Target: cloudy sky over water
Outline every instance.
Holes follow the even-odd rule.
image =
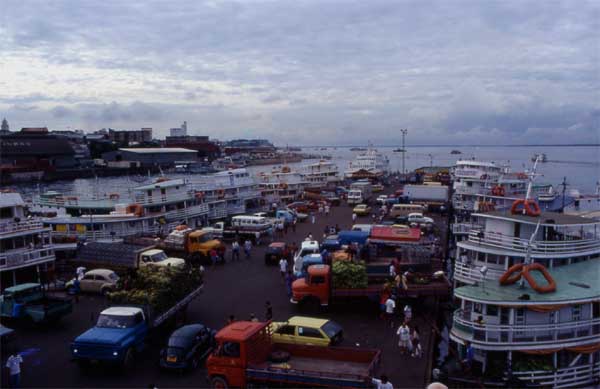
[[[90,132],[103,127],[120,128],[153,127],[159,137],[186,119],[191,133],[226,139],[237,137],[267,137],[279,144],[330,144],[399,143],[399,128],[409,128],[409,143],[466,144],[600,142],[600,1],[586,1],[349,1],[207,2],[195,1],[66,1],[0,0],[0,117],[6,116],[13,130],[26,126],[47,126],[52,129],[80,128]]]

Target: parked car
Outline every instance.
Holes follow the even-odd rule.
[[[343,328],[337,323],[331,320],[300,316],[295,316],[290,318],[287,322],[272,322],[272,328],[273,332],[272,339],[274,343],[289,343],[307,345],[327,346],[339,344],[343,338]]]
[[[289,260],[291,253],[288,245],[284,242],[272,242],[267,248],[265,255],[265,265],[274,265],[278,264],[280,259],[284,258]]]
[[[356,215],[361,216],[365,216],[370,214],[371,212],[371,207],[365,204],[359,204],[353,208],[353,211]]]
[[[376,203],[380,205],[383,205],[387,203],[388,199],[388,195],[379,195],[376,200]]]
[[[308,213],[310,210],[307,203],[305,202],[294,202],[287,205],[287,208],[291,209],[297,212],[304,213]]]
[[[408,215],[408,221],[409,225],[414,226],[433,226],[434,220],[431,218],[423,216],[423,214],[419,213],[412,213]]]
[[[181,327],[173,332],[169,338],[166,347],[161,350],[160,357],[160,367],[164,369],[175,369],[179,370],[190,369],[195,369],[200,365],[201,361],[211,353],[214,347],[214,336],[216,332],[201,324],[192,324]]]
[[[384,190],[384,186],[380,184],[375,184],[373,185],[372,186],[372,192],[382,192]]]
[[[119,277],[115,272],[109,269],[94,269],[85,273],[83,277],[79,282],[81,292],[88,293],[100,293],[104,295],[116,290]],[[75,292],[75,284],[74,286],[75,279],[73,279],[65,285],[68,292],[71,294]]]

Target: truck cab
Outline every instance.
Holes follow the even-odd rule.
[[[166,253],[162,250],[156,249],[152,249],[140,253],[138,267],[147,266],[157,266],[164,267],[168,266],[179,267],[185,267],[185,260],[180,258],[168,257]]]
[[[0,317],[37,323],[55,321],[59,319],[63,316],[72,312],[72,304],[70,300],[64,299],[47,297],[38,283],[26,283],[6,288],[0,298]]]
[[[295,273],[295,277],[298,278],[303,278],[307,276],[307,271],[310,266],[323,264],[323,257],[319,254],[308,254],[302,258],[302,266],[300,270]]]
[[[358,189],[353,189],[348,192],[347,199],[347,203],[350,205],[361,204],[364,200],[362,190]]]
[[[322,264],[308,267],[307,272],[307,277],[295,280],[292,285],[292,303],[299,303],[314,299],[318,300],[320,305],[326,306],[329,304],[330,290],[331,287],[330,282],[331,281],[330,266]]]
[[[314,241],[303,241],[301,244],[300,250],[297,252],[294,258],[294,272],[302,272],[302,263],[304,257],[310,254],[320,254],[319,246],[319,242],[312,240]]]
[[[77,362],[85,363],[94,360],[128,365],[132,363],[135,357],[135,353],[142,349],[148,329],[147,319],[142,309],[137,307],[111,307],[101,312],[95,326],[77,337],[71,344],[71,355]]]
[[[187,242],[186,243],[187,247],[186,251],[190,254],[198,253],[204,256],[208,256],[213,249],[221,253],[221,256],[225,250],[225,247],[220,240],[214,238],[213,234],[206,231],[196,230],[197,231],[190,232],[187,238]]]

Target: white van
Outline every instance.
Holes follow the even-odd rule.
[[[424,205],[414,204],[394,204],[390,210],[390,216],[393,217],[403,216],[407,216],[412,213],[424,213],[425,209]]]
[[[265,217],[261,216],[253,216],[241,215],[232,217],[231,222],[231,226],[234,228],[238,228],[246,230],[263,230],[272,227],[272,222]]]

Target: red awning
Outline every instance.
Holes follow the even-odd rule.
[[[419,228],[401,228],[389,226],[373,226],[371,230],[370,239],[373,241],[382,241],[407,242],[419,242],[421,238],[421,232]]]

